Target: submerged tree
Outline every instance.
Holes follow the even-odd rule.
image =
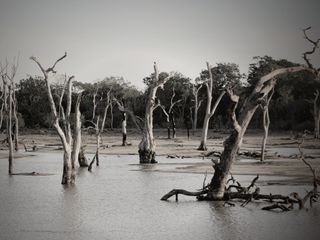
[[[9,175],[13,174],[13,153],[14,145],[15,143],[15,149],[18,150],[18,123],[16,109],[15,88],[15,84],[14,80],[17,71],[18,63],[13,63],[10,70],[8,70],[9,64],[6,60],[6,65],[4,66],[0,65],[0,70],[2,81],[2,91],[3,89],[2,96],[3,104],[5,112],[6,120],[6,129],[8,146],[9,150],[8,163],[8,171]],[[13,118],[15,119],[13,124]],[[14,138],[14,144],[13,142]],[[2,123],[2,118],[1,121]]]
[[[111,89],[107,90],[106,98],[103,98],[103,95],[100,96],[100,100],[97,101],[98,93],[99,86],[97,86],[95,93],[93,97],[93,108],[92,119],[91,123],[94,125],[96,140],[96,151],[95,155],[89,165],[88,170],[90,171],[92,168],[93,163],[96,162],[96,165],[99,166],[99,158],[100,146],[102,141],[101,136],[105,127],[105,124],[108,110],[111,105],[111,100],[110,95]],[[103,115],[102,120],[100,115],[101,111],[99,111],[97,114],[97,110],[101,110],[98,108],[102,108],[102,113]]]
[[[231,195],[229,191],[226,190],[227,181],[230,171],[230,169],[238,153],[240,147],[242,143],[243,137],[251,120],[253,115],[261,102],[270,92],[274,87],[277,81],[276,77],[284,74],[288,74],[301,71],[308,71],[312,72],[317,76],[319,76],[319,69],[315,69],[310,63],[308,59],[307,61],[308,66],[303,65],[290,67],[281,68],[281,67],[262,76],[256,83],[248,97],[245,100],[239,111],[238,116],[236,114],[239,98],[232,89],[228,89],[228,94],[232,103],[232,112],[231,116],[233,129],[229,137],[224,141],[224,148],[219,161],[214,163],[214,174],[210,183],[199,192],[187,192],[179,190],[174,190],[163,196],[162,200],[166,200],[173,195],[182,194],[197,196],[201,200],[228,200],[234,198],[250,199],[251,194],[246,196],[247,192],[242,192]],[[263,198],[267,199],[267,197],[260,195],[258,191],[256,194],[257,198]]]
[[[76,122],[80,120],[80,112],[79,107],[81,98],[81,94],[78,95],[76,106],[76,110],[75,126],[78,126],[73,130],[74,138],[72,137],[71,121],[72,89],[72,81],[75,76],[68,77],[65,82],[60,96],[59,105],[57,106],[54,100],[51,87],[50,78],[53,76],[51,75],[56,73],[55,68],[58,63],[62,60],[68,56],[66,52],[62,57],[55,61],[55,63],[50,67],[46,69],[43,67],[36,57],[32,56],[30,59],[35,62],[40,69],[43,75],[43,81],[45,81],[47,88],[47,92],[50,104],[51,111],[53,115],[54,119],[53,125],[55,128],[59,136],[62,143],[64,152],[63,159],[63,167],[62,184],[71,184],[75,182],[75,163],[78,158],[80,146],[79,141],[79,123]],[[66,90],[67,103],[66,110],[62,105],[62,100],[64,96]]]
[[[145,116],[143,132],[143,136],[141,141],[139,144],[139,155],[140,163],[144,164],[147,163],[158,163],[155,159],[155,145],[153,133],[153,112],[156,108],[160,106],[160,102],[156,103],[156,96],[158,88],[163,86],[163,84],[169,80],[170,76],[160,76],[158,70],[156,63],[154,63],[154,73],[150,82],[149,83],[148,96],[146,104]]]

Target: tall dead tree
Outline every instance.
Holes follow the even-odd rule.
[[[106,99],[103,99],[101,95],[100,100],[97,101],[98,93],[98,86],[93,97],[93,117],[91,122],[94,126],[96,139],[96,151],[95,155],[89,165],[88,170],[91,171],[93,163],[96,162],[96,165],[99,166],[99,158],[100,146],[102,141],[101,136],[105,127],[105,124],[108,110],[112,103],[111,104],[110,96],[111,88],[107,93]],[[101,114],[96,113],[97,107],[99,103],[103,103],[103,116],[101,120],[100,115]]]
[[[175,138],[176,138],[176,131],[174,114],[173,110],[175,105],[182,101],[182,99],[180,99],[174,100],[175,96],[176,96],[174,87],[173,86],[172,93],[173,91],[170,101],[170,105],[168,110],[166,110],[165,106],[161,105],[160,106],[162,110],[166,117],[166,123],[167,127],[168,139],[171,139],[170,127],[170,123],[171,121],[172,133],[172,137]]]
[[[193,125],[192,127],[193,131],[193,135],[194,135],[197,128],[198,112],[199,109],[203,101],[198,99],[200,89],[203,87],[203,84],[197,85],[193,84],[192,87],[192,94],[194,98],[194,108]]]
[[[265,97],[262,101],[260,105],[262,109],[263,113],[263,122],[264,134],[262,142],[261,151],[261,156],[260,161],[263,162],[265,157],[265,152],[266,144],[268,136],[270,122],[269,111],[269,105],[271,100],[274,93],[274,88],[273,88],[270,93],[270,94]]]
[[[315,97],[313,101],[313,107],[314,125],[314,136],[317,140],[318,139],[320,138],[320,107],[319,94],[319,90],[316,90],[315,93]]]
[[[55,68],[57,64],[62,60],[68,56],[66,52],[62,57],[55,61],[55,63],[50,67],[46,69],[43,67],[36,57],[33,56],[29,58],[35,62],[41,71],[43,75],[43,80],[45,81],[47,88],[47,92],[50,104],[51,111],[53,115],[54,119],[53,125],[55,128],[59,136],[62,143],[64,152],[63,157],[63,165],[62,184],[71,184],[75,182],[75,162],[78,157],[80,145],[78,142],[79,140],[78,136],[79,132],[79,123],[76,122],[80,120],[79,113],[80,96],[78,96],[77,103],[76,111],[76,115],[79,115],[75,119],[75,126],[78,126],[73,130],[75,138],[73,140],[71,125],[71,120],[70,113],[71,115],[72,93],[72,81],[74,76],[69,77],[65,82],[60,96],[59,107],[58,105],[59,112],[57,111],[57,107],[53,97],[50,80],[51,76],[56,73]],[[61,103],[66,90],[67,104],[66,108],[65,110]]]
[[[317,72],[316,76],[319,80],[319,74],[320,68],[316,69],[310,61],[310,60],[308,57],[308,56],[313,54],[319,46],[320,38],[316,40],[313,40],[308,36],[307,31],[311,29],[311,27],[309,27],[303,30],[303,31],[305,39],[312,45],[312,49],[310,51],[306,51],[303,55],[303,57],[309,68],[315,70],[316,74]],[[320,116],[320,111],[319,106],[317,102],[318,102],[319,95],[319,91],[317,89],[315,93],[314,106],[314,111],[313,116],[314,114],[315,129],[314,134],[315,138],[320,138],[319,134]]]
[[[13,63],[11,66],[11,70],[8,70],[9,64],[6,60],[6,66],[4,66],[0,65],[0,69],[3,87],[3,99],[4,107],[6,118],[6,128],[8,147],[9,151],[8,160],[8,171],[9,175],[13,174],[13,138],[17,141],[17,131],[13,130],[13,126],[12,122],[13,122],[14,115],[16,115],[14,106],[14,96],[15,86],[14,79],[17,71],[18,63]],[[17,121],[13,123],[15,124],[19,123]],[[18,126],[14,127],[18,129]]]
[[[224,89],[220,94],[212,107],[212,103],[213,97],[212,98],[213,84],[213,77],[212,73],[211,68],[208,62],[207,63],[207,67],[209,75],[209,79],[203,84],[206,86],[207,92],[207,103],[204,121],[203,124],[201,139],[200,145],[197,150],[207,150],[207,138],[208,132],[209,122],[211,118],[214,114],[222,98],[225,94],[225,93]]]
[[[174,195],[181,194],[196,196],[202,200],[217,200],[230,199],[229,193],[226,193],[226,189],[227,179],[232,165],[235,160],[242,142],[244,135],[253,115],[263,99],[267,96],[274,87],[277,81],[277,76],[303,71],[309,71],[313,73],[319,78],[320,68],[315,69],[306,57],[306,52],[303,57],[307,61],[307,66],[302,65],[298,66],[276,69],[261,77],[257,82],[249,96],[247,97],[239,111],[238,117],[236,114],[239,98],[231,89],[227,90],[229,96],[232,103],[232,112],[231,116],[233,129],[229,137],[224,141],[224,149],[220,157],[219,162],[214,163],[214,174],[208,186],[200,192],[181,192],[181,190],[174,190],[165,195],[162,199],[165,200]],[[304,30],[304,32],[311,28],[308,28]],[[315,50],[315,47],[312,52],[312,54]]]
[[[163,86],[163,84],[169,80],[170,76],[165,77],[163,78],[159,78],[159,74],[156,63],[154,63],[154,71],[152,83],[150,85],[149,89],[149,93],[146,104],[145,118],[143,132],[143,136],[141,141],[139,144],[139,158],[141,164],[152,163],[157,163],[155,159],[155,145],[153,133],[153,112],[156,108],[160,106],[160,102],[156,103],[156,95],[158,88]]]

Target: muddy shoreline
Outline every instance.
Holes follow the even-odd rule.
[[[206,157],[211,151],[221,152],[223,148],[223,142],[229,134],[220,132],[209,131],[208,147],[208,151],[200,151],[196,150],[200,141],[200,129],[188,140],[185,131],[178,130],[176,139],[166,139],[166,129],[156,129],[154,134],[157,147],[156,148],[157,156],[167,156],[165,163],[159,161],[158,167],[143,169],[143,171],[154,171],[180,173],[212,174],[213,170],[211,160],[213,156]],[[266,159],[265,163],[261,163],[258,157],[239,156],[237,161],[233,165],[231,171],[233,175],[254,175],[258,174],[268,176],[278,176],[289,177],[294,179],[293,183],[309,182],[310,178],[310,171],[302,162],[299,158],[298,145],[299,139],[294,138],[291,133],[285,132],[274,132],[268,137]],[[101,152],[104,155],[132,155],[138,161],[138,145],[141,138],[139,134],[136,130],[128,130],[128,136],[129,146],[121,146],[122,135],[119,129],[108,130],[103,133],[103,142]],[[32,151],[32,147],[36,145],[37,151],[28,153],[29,155],[41,152],[61,151],[62,147],[59,139],[53,130],[40,130],[36,131],[24,130],[20,134],[20,139],[26,146],[28,150]],[[304,151],[307,161],[311,163],[316,169],[320,169],[320,141],[315,139],[311,136],[307,136],[302,147]],[[250,131],[245,136],[243,144],[240,153],[251,152],[259,153],[262,136],[261,132],[257,131]],[[84,132],[83,137],[83,143],[85,146],[85,150],[89,158],[95,150],[95,136]],[[5,160],[7,156],[6,145],[1,144],[0,159]],[[14,154],[19,158],[24,156],[24,148],[21,143],[19,153]],[[5,135],[1,135],[0,138],[4,139]]]

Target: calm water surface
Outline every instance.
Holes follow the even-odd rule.
[[[255,204],[250,204],[245,207],[222,207],[219,203],[197,202],[193,198],[181,196],[178,203],[173,201],[165,202],[159,200],[163,194],[174,188],[197,189],[202,186],[203,174],[186,174],[136,171],[144,167],[135,164],[139,161],[137,156],[102,156],[100,168],[94,167],[92,173],[82,169],[78,174],[76,186],[67,188],[60,185],[62,166],[62,153],[37,153],[37,156],[31,156],[15,160],[15,172],[29,172],[54,173],[49,176],[18,176],[8,177],[7,172],[7,161],[0,159],[0,239],[4,240],[71,239],[85,240],[92,239],[135,239],[139,240],[148,239],[174,239],[178,240],[197,239],[319,239],[320,229],[320,203],[312,209],[279,214],[260,210],[261,205]],[[264,192],[276,191],[286,193],[298,190],[304,192],[305,186],[273,186],[263,188]],[[159,158],[160,163],[177,161],[190,162],[201,161],[189,159],[180,160]],[[243,182],[249,182],[252,177],[238,177]],[[166,166],[160,165],[154,166],[159,169]]]

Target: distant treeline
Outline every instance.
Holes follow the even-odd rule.
[[[269,107],[271,123],[270,128],[274,130],[302,130],[306,129],[313,130],[314,126],[313,119],[313,100],[316,89],[320,89],[320,84],[310,72],[300,72],[284,76],[279,80]],[[147,89],[143,92],[138,90],[124,79],[120,77],[108,77],[97,83],[90,83],[74,82],[74,92],[83,91],[80,109],[82,113],[83,126],[88,127],[93,116],[93,98],[95,94],[98,101],[97,110],[102,112],[108,91],[110,91],[112,98],[122,102],[127,109],[140,118],[144,118],[145,104],[148,92],[148,86],[153,79],[152,74],[143,79]],[[34,76],[20,81],[16,86],[16,93],[18,105],[19,121],[20,127],[33,128],[52,128],[52,117],[47,96],[47,90],[45,82],[39,77]],[[174,106],[173,111],[177,128],[191,128],[195,109],[193,88],[199,88],[207,80],[208,70],[202,70],[198,79],[191,79],[179,73],[161,73],[159,77],[171,76],[169,81],[164,84],[163,89],[158,90],[157,99],[165,108],[169,108],[172,95],[175,94],[173,100],[181,100]],[[246,96],[259,77],[278,67],[286,67],[298,65],[286,60],[276,60],[267,56],[254,58],[254,63],[250,65],[248,75],[241,74],[237,65],[232,63],[219,63],[211,69],[214,78],[213,97],[216,98],[226,85],[232,85],[240,95],[241,101],[245,101]],[[225,95],[210,123],[209,128],[220,129],[229,129],[230,119],[229,98]],[[108,128],[118,128],[121,124],[121,114],[115,100],[108,112],[106,126]],[[201,104],[198,112],[197,127],[201,129],[205,113],[207,91],[205,85],[199,89],[198,99]],[[154,113],[154,126],[160,128],[166,127],[166,117],[159,107]],[[52,85],[53,90],[56,94],[55,100],[59,102],[64,76],[57,76]],[[262,112],[258,110],[251,122],[250,128],[262,128]],[[128,127],[135,127],[129,116]],[[62,104],[66,104],[65,97]]]

